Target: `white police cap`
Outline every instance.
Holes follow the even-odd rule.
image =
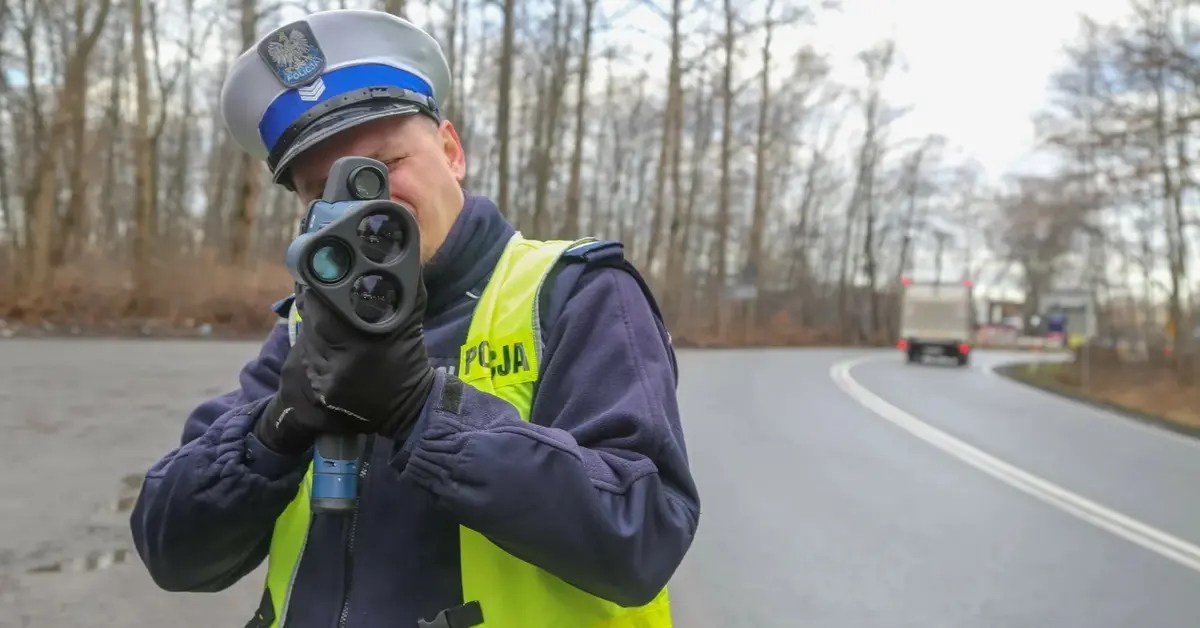
[[[271,32],[235,61],[225,80],[221,94],[221,113],[226,127],[243,150],[268,164],[275,182],[290,186],[286,168],[301,152],[336,133],[364,123],[386,117],[422,113],[440,121],[438,105],[450,92],[450,67],[436,39],[408,21],[385,12],[366,10],[336,10],[316,12]]]

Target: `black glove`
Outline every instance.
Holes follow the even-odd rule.
[[[375,433],[398,440],[406,438],[417,420],[434,383],[434,375],[424,343],[423,319],[427,296],[423,282],[418,282],[419,289],[412,313],[397,329],[384,336],[363,333],[345,321],[317,296],[305,290],[296,297],[302,320],[301,331],[283,366],[280,387],[255,426],[255,433],[270,449],[287,454],[298,454],[310,447],[318,433]]]

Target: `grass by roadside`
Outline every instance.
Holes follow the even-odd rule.
[[[0,337],[77,336],[234,338],[261,338],[277,319],[269,306],[289,294],[293,286],[288,272],[280,265],[262,264],[248,270],[220,263],[213,255],[193,259],[161,261],[148,271],[145,289],[137,290],[127,264],[95,255],[58,268],[44,286],[38,299],[23,297],[14,269],[0,269]]]
[[[1114,411],[1130,418],[1157,425],[1178,433],[1200,438],[1200,387],[1180,385],[1168,370],[1144,365],[1128,365],[1124,367],[1090,368],[1086,374],[1077,362],[1052,363],[1014,363],[996,369],[997,373],[1028,385]]]
[[[262,339],[277,319],[269,306],[292,292],[292,278],[281,264],[259,263],[245,269],[224,263],[210,250],[195,258],[165,258],[146,271],[146,289],[137,291],[128,263],[95,255],[79,259],[56,269],[36,300],[22,296],[17,267],[0,266],[0,339],[19,337],[114,337],[224,339]],[[749,326],[743,314],[733,311],[725,325],[718,329],[715,310],[710,307],[669,321],[676,347],[714,348],[847,346],[842,330],[836,326],[816,327],[796,324],[783,313]],[[856,338],[850,346],[889,346],[890,338]]]

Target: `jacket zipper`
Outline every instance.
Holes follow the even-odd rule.
[[[358,496],[355,501],[355,507],[351,516],[350,529],[348,534],[346,550],[347,554],[344,575],[344,592],[342,606],[338,624],[338,628],[345,628],[348,620],[351,588],[353,579],[354,551],[354,545],[358,518],[362,497],[362,493],[370,464],[370,459],[375,437],[371,437],[366,444],[361,465],[358,476]]]

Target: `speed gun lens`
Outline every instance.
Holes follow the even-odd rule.
[[[390,318],[395,315],[400,306],[401,298],[401,288],[381,275],[371,273],[361,276],[354,282],[351,292],[351,299],[354,312],[363,320],[369,323],[376,323]]]
[[[351,252],[340,242],[334,241],[317,248],[313,253],[311,265],[313,275],[322,282],[332,284],[341,281],[349,271],[352,261]]]
[[[365,257],[378,264],[390,264],[402,255],[406,235],[404,225],[398,218],[385,214],[373,214],[361,220],[358,227],[358,234],[360,241],[360,249]]]

